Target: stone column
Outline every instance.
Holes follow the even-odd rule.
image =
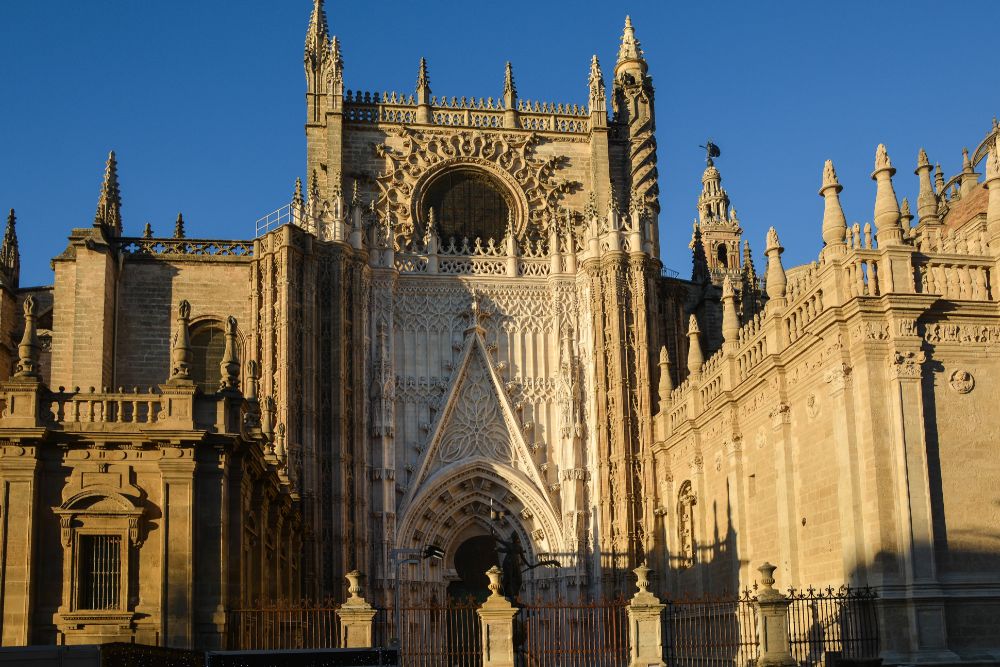
[[[514,619],[519,610],[500,592],[501,569],[494,565],[486,573],[490,580],[489,587],[491,595],[477,611],[481,621],[482,635],[483,667],[515,667],[514,642]]]
[[[796,663],[789,650],[788,621],[788,609],[790,600],[773,587],[775,566],[765,562],[758,570],[762,575],[762,588],[757,597],[758,624],[760,645],[760,657],[757,663],[758,667],[795,667]]]
[[[648,576],[651,571],[647,566],[641,565],[633,570],[636,575],[638,590],[628,605],[630,660],[629,667],[665,667],[662,631],[662,617],[665,606],[657,597],[648,590],[650,584]]]
[[[341,639],[341,648],[373,648],[373,621],[376,611],[362,596],[362,589],[361,582],[363,575],[357,570],[353,570],[345,575],[348,582],[349,597],[337,611],[342,626]]]

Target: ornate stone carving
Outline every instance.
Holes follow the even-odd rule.
[[[847,364],[842,362],[833,368],[827,371],[824,375],[824,381],[831,385],[831,391],[844,390],[848,385],[850,381],[850,375],[853,369]]]
[[[923,351],[915,351],[900,352],[898,351],[894,353],[889,365],[890,377],[894,379],[899,378],[906,378],[919,379],[921,376],[921,365],[925,360],[925,355]]]
[[[417,230],[420,202],[425,188],[438,173],[454,166],[478,166],[501,180],[518,200],[513,207],[517,212],[512,221],[515,235],[519,237],[540,238],[546,233],[549,221],[543,213],[556,209],[561,195],[572,190],[576,183],[565,179],[556,179],[554,175],[567,158],[554,156],[543,159],[536,156],[534,149],[541,141],[536,134],[515,134],[474,130],[444,132],[429,130],[416,130],[407,126],[393,127],[395,142],[376,145],[376,152],[386,160],[386,170],[375,179],[381,193],[376,205],[382,217],[388,217],[394,223],[397,242],[402,248],[424,230]]]
[[[949,382],[950,387],[959,394],[966,394],[972,391],[975,386],[975,378],[970,372],[963,369],[958,369],[953,372],[950,377]]]
[[[791,408],[787,403],[781,402],[769,412],[769,416],[772,422],[772,427],[776,429],[781,427],[781,425],[790,423],[790,414]]]

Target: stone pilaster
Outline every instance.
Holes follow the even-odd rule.
[[[486,573],[490,580],[489,587],[491,594],[477,612],[481,620],[483,660],[482,667],[515,667],[515,642],[514,629],[515,617],[519,611],[500,591],[501,570],[496,566],[492,566]]]
[[[370,648],[374,645],[373,640],[373,621],[376,611],[362,595],[363,591],[361,583],[363,576],[359,571],[354,570],[344,575],[348,582],[349,597],[337,611],[342,626],[341,641],[341,648]]]
[[[637,578],[638,590],[630,602],[627,611],[629,619],[629,667],[666,667],[663,657],[662,617],[665,606],[657,597],[648,590],[650,584],[648,576],[651,571],[647,566],[641,565],[633,570]]]
[[[758,667],[793,667],[798,664],[789,652],[788,615],[789,599],[773,587],[775,566],[765,562],[758,570],[763,574],[761,583],[763,587],[758,594],[757,605],[760,648],[760,656],[757,662]]]

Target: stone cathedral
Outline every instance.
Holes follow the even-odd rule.
[[[4,645],[125,641],[181,647],[223,646],[227,610],[268,599],[343,598],[345,572],[363,571],[372,600],[391,606],[397,577],[402,600],[437,600],[481,589],[498,539],[520,542],[528,562],[559,561],[525,573],[524,598],[575,600],[632,593],[631,569],[644,562],[658,573],[653,586],[662,596],[727,594],[752,584],[761,561],[775,562],[780,586],[873,586],[879,593],[883,655],[890,663],[1000,659],[1000,422],[995,399],[1000,389],[1000,169],[996,121],[953,177],[916,155],[913,205],[895,193],[903,184],[884,146],[875,151],[872,220],[848,224],[833,163],[815,166],[820,198],[812,215],[819,253],[812,264],[785,268],[777,231],[759,232],[767,262],[758,276],[748,239],[726,192],[711,144],[701,184],[689,173],[695,225],[661,219],[653,83],[633,24],[627,18],[614,68],[581,67],[581,105],[521,100],[508,63],[501,98],[471,98],[432,93],[431,69],[421,60],[413,92],[361,92],[344,87],[350,70],[316,0],[306,36],[306,164],[289,205],[260,220],[253,239],[204,239],[180,216],[163,235],[124,217],[117,158],[109,155],[95,217],[71,230],[48,287],[20,287],[15,213],[11,211],[0,255],[0,639]],[[690,278],[663,268],[659,250],[665,243],[691,244]],[[438,547],[445,557],[397,566],[399,551]]]

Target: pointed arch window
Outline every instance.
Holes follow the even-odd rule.
[[[214,393],[218,391],[221,379],[220,365],[225,351],[225,334],[221,322],[209,321],[193,326],[190,338],[192,351],[191,378],[204,393]]]

